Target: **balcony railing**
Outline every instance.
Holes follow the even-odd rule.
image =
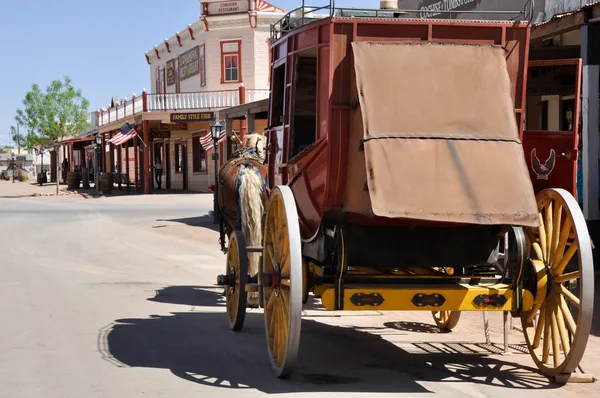
[[[108,124],[119,121],[144,112],[160,112],[194,110],[211,110],[227,108],[239,105],[245,103],[253,102],[265,99],[269,97],[269,90],[246,90],[243,86],[236,90],[212,91],[184,93],[148,94],[145,91],[141,97],[133,97],[129,100],[125,100],[113,107],[105,108],[98,111],[98,126],[102,126]]]

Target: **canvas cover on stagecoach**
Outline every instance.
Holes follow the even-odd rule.
[[[378,216],[408,218],[422,220],[478,224],[498,224],[532,226],[538,225],[536,200],[526,163],[516,120],[504,49],[498,46],[484,45],[462,45],[427,43],[386,43],[352,42],[362,119],[367,186],[373,213]]]

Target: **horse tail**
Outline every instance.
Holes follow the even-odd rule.
[[[241,216],[242,231],[246,240],[247,245],[253,247],[261,246],[263,233],[262,224],[262,218],[264,211],[263,199],[264,189],[264,182],[259,170],[255,167],[251,166],[241,165],[239,175],[239,205]],[[249,265],[249,273],[252,277],[258,273],[258,265],[260,257],[260,253],[248,253]]]

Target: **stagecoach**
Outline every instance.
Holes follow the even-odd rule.
[[[572,132],[546,133],[524,130],[528,69],[561,65],[572,66],[577,73],[575,98],[579,98],[580,60],[529,62],[529,8],[504,20],[425,19],[415,11],[339,9],[333,3],[307,12],[303,5],[272,26],[271,89],[266,154],[260,157],[256,141],[222,167],[219,179],[222,247],[227,254],[226,273],[218,277],[218,284],[224,286],[230,328],[241,330],[247,306],[264,307],[265,330],[272,367],[279,378],[289,375],[295,366],[300,345],[302,307],[311,294],[327,310],[429,311],[440,328],[453,329],[462,311],[500,311],[520,317],[527,346],[536,365],[547,377],[564,378],[576,370],[584,353],[591,327],[594,282],[591,241],[584,218],[575,197],[574,171],[577,158],[577,122]],[[579,115],[579,104],[575,101],[574,115]]]

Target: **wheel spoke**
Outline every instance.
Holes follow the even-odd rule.
[[[540,257],[540,260],[546,261],[547,259],[547,239],[544,219],[543,218],[542,212],[540,212],[539,215],[539,219],[540,225],[538,229],[541,247],[541,253],[542,257]]]
[[[552,270],[554,275],[556,276],[561,275],[568,264],[571,260],[574,255],[577,251],[579,247],[577,242],[576,241],[571,244],[571,245],[558,265]]]
[[[560,336],[562,348],[564,355],[565,359],[566,359],[570,350],[570,345],[568,333],[565,324],[564,318],[560,306],[557,306],[556,317],[558,329]],[[555,296],[555,300],[560,298],[556,297]]]
[[[275,264],[277,264],[277,260],[275,254],[273,246],[271,243],[269,243],[265,246],[267,247],[267,252],[269,256],[271,263],[274,267]]]
[[[562,295],[564,296],[577,307],[579,308],[580,306],[580,299],[577,297],[571,292],[563,285],[559,285]]]
[[[556,251],[560,238],[562,215],[562,205],[557,202],[554,210],[553,221],[554,221],[553,228],[553,233],[551,242],[550,247],[550,254],[551,264],[556,257]]]
[[[547,242],[546,243],[546,256],[545,261],[550,264],[552,260],[552,255],[551,248],[552,250],[553,233],[553,229],[554,225],[553,220],[553,206],[552,202],[549,202],[546,208],[546,226],[545,224]]]
[[[564,283],[572,280],[579,279],[581,276],[581,271],[575,271],[560,276],[555,278],[554,281],[556,283]]]
[[[533,250],[534,248],[535,253],[539,260],[544,261],[544,257],[543,250],[537,242],[535,242],[532,244]]]
[[[573,318],[572,314],[568,307],[564,297],[565,296],[559,295],[560,307],[561,311],[566,322],[566,324],[570,332],[574,335],[576,334],[577,328],[575,321]]]
[[[553,305],[553,310],[551,315],[552,339],[552,347],[554,367],[558,369],[560,362],[560,338],[556,314],[556,307],[557,306]]]
[[[544,332],[545,318],[545,311],[546,307],[545,305],[541,307],[539,314],[538,320],[535,331],[535,335],[532,344],[532,348],[536,350],[539,346],[542,335],[543,330]]]
[[[550,348],[551,330],[551,317],[550,315],[552,311],[549,304],[546,309],[545,316],[545,324],[544,331],[543,344],[542,363],[546,364],[548,361]]]
[[[564,251],[571,231],[572,223],[570,219],[566,218],[562,228],[560,236],[558,245],[555,251],[554,258],[555,260],[559,260],[563,258]]]

